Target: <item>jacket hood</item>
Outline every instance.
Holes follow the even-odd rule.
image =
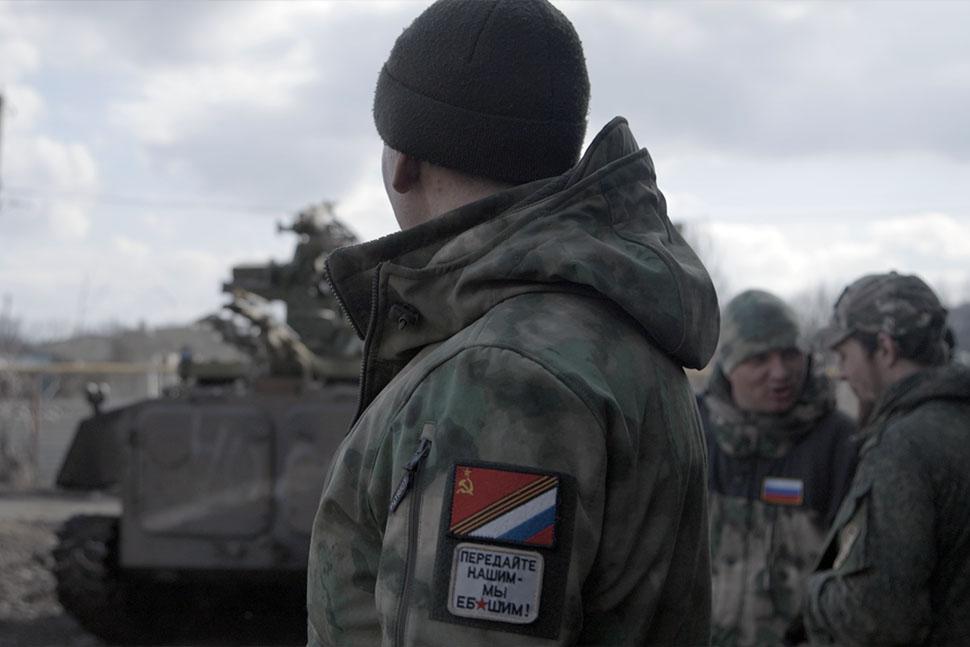
[[[328,279],[359,335],[380,346],[375,351],[383,360],[404,360],[422,346],[448,338],[504,300],[530,291],[561,291],[593,295],[611,301],[638,322],[650,340],[685,367],[700,368],[710,360],[718,339],[719,311],[715,291],[706,269],[667,217],[665,199],[657,188],[654,167],[647,151],[638,147],[625,119],[616,117],[599,133],[577,165],[561,176],[535,181],[464,206],[418,226],[364,244],[338,249],[327,260]]]
[[[970,368],[959,364],[950,364],[944,366],[926,369],[904,379],[892,386],[878,404],[873,418],[881,418],[907,412],[929,401],[938,400],[949,400],[970,402]]]

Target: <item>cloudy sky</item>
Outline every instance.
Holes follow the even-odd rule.
[[[396,228],[378,175],[380,144],[369,113],[376,76],[396,37],[425,4],[413,2],[124,2],[0,2],[0,89],[5,99],[0,165],[0,298],[32,335],[51,336],[110,322],[158,324],[189,321],[216,309],[223,299],[218,290],[233,263],[287,258],[293,239],[275,234],[275,223],[314,201],[333,199],[343,220],[365,239],[389,233]],[[822,284],[834,290],[862,273],[894,268],[921,273],[953,304],[970,298],[970,44],[970,2],[783,3],[721,2],[560,2],[584,41],[592,88],[588,140],[614,115],[627,116],[640,144],[651,150],[673,219],[692,226],[726,297],[746,287],[762,287],[791,297]]]

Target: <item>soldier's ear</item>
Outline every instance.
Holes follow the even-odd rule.
[[[898,345],[894,339],[888,334],[880,331],[877,335],[877,345],[875,355],[878,362],[884,367],[889,368],[895,365],[900,358]]]
[[[396,155],[393,161],[392,174],[392,188],[399,193],[406,193],[411,190],[420,182],[421,176],[421,161],[404,153],[395,151]]]

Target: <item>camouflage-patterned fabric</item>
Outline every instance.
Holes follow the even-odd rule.
[[[866,275],[847,286],[835,304],[832,320],[829,325],[818,333],[818,344],[825,349],[834,348],[855,331],[870,333],[885,332],[895,339],[931,326],[937,326],[942,346],[946,311],[933,291],[923,280],[914,275],[901,275],[894,271],[884,274]]]
[[[717,360],[724,373],[729,375],[738,364],[755,355],[769,351],[801,347],[799,328],[796,315],[789,306],[776,296],[761,290],[747,290],[737,295],[726,305],[722,321]]]
[[[714,289],[704,268],[667,219],[648,153],[638,147],[624,119],[616,118],[601,131],[577,166],[565,175],[517,187],[380,240],[335,252],[327,262],[331,280],[354,324],[366,334],[361,414],[333,460],[314,525],[307,579],[310,645],[707,644],[709,634],[710,588],[704,445],[696,405],[681,365],[702,366],[716,345],[718,312]],[[458,617],[442,601],[450,600],[448,546],[456,530],[445,523],[460,489],[455,467],[471,463],[555,473],[565,488],[555,526],[556,544],[541,550],[545,565],[538,620],[521,624]]]
[[[956,364],[923,370],[891,386],[877,403],[870,423],[862,433],[864,439],[858,471],[826,541],[826,547],[817,572],[808,579],[805,624],[813,644],[866,645],[970,645],[970,417],[970,369]]]
[[[737,409],[732,402],[729,383],[718,366],[701,401],[701,411],[709,441],[710,469],[710,515],[713,583],[712,644],[724,647],[781,645],[787,626],[800,614],[803,581],[818,559],[826,531],[851,481],[856,459],[856,447],[851,438],[855,426],[845,415],[835,410],[830,384],[822,375],[810,375],[795,406],[784,414],[755,414]],[[796,488],[791,496],[774,496],[770,487],[775,483]]]

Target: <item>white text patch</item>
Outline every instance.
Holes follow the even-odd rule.
[[[538,616],[543,577],[543,556],[537,552],[526,551],[467,543],[460,543],[454,549],[451,581],[448,600],[449,613],[463,617],[520,624],[527,624],[535,621]]]

